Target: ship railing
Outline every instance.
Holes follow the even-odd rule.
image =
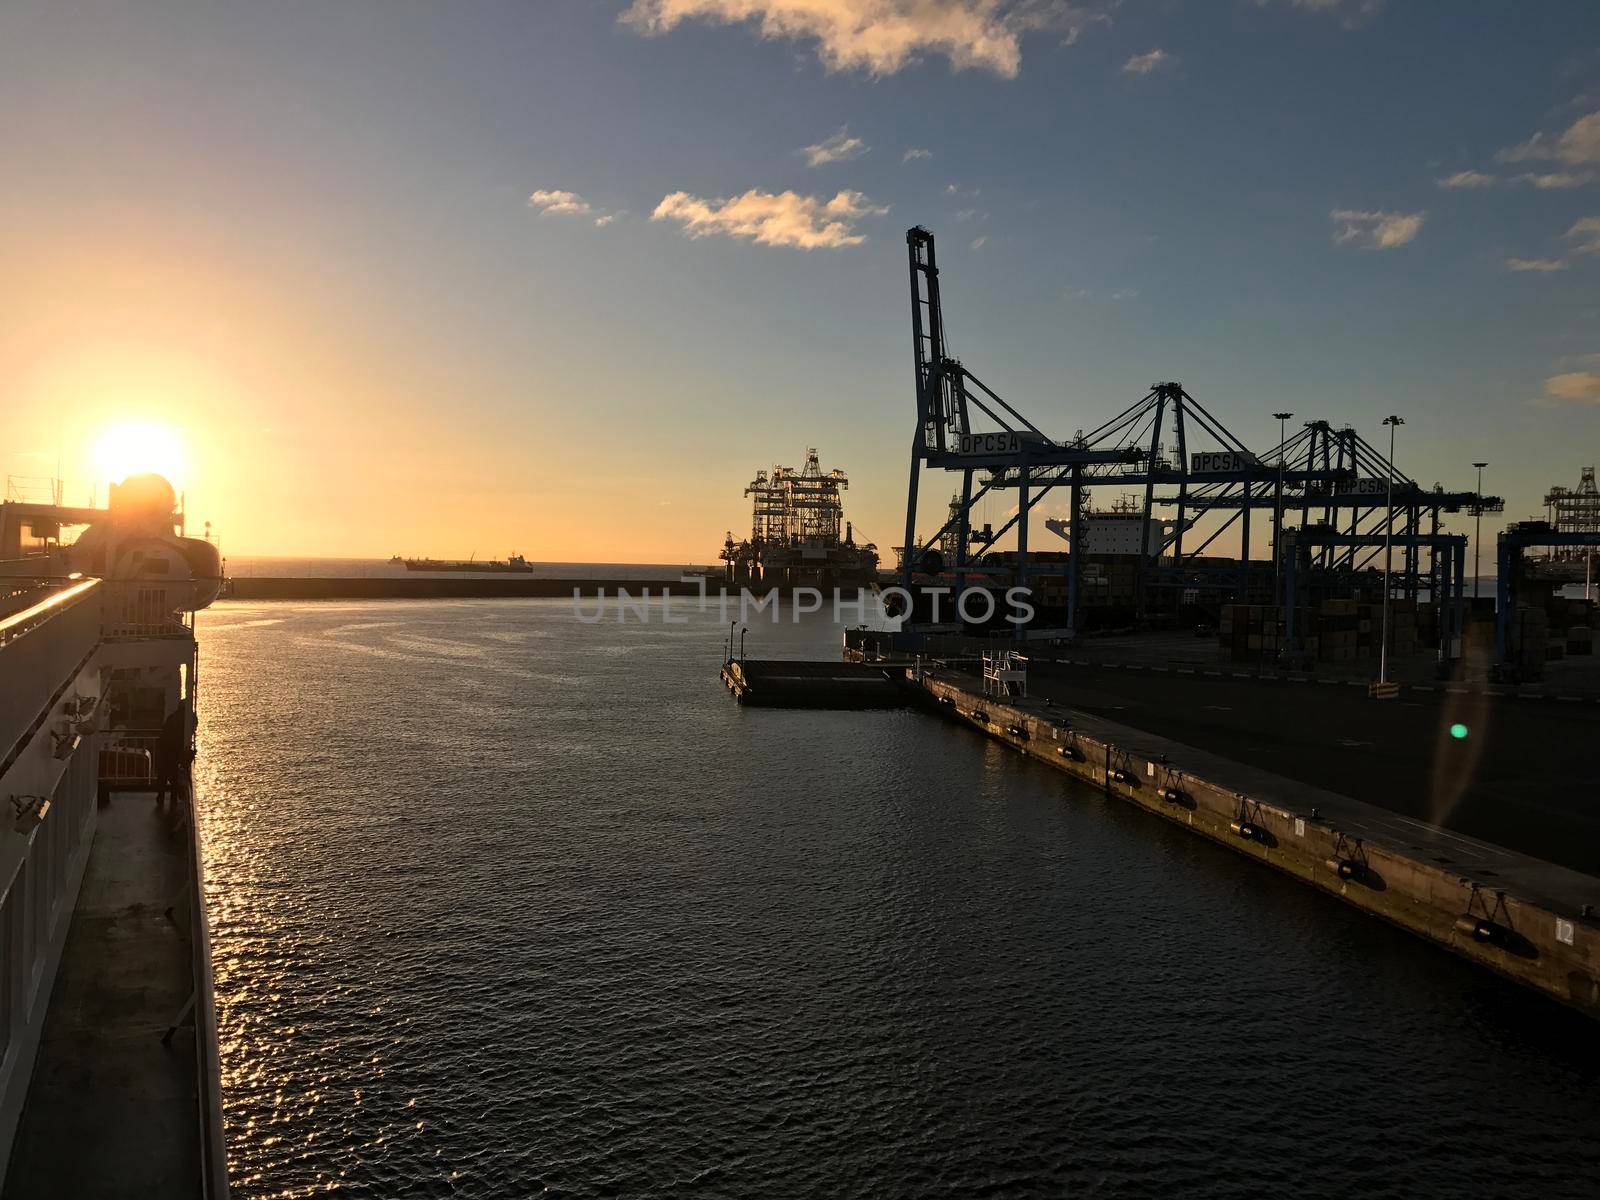
[[[97,602],[100,580],[75,580],[70,586],[41,589],[43,598],[0,619],[0,711],[0,776],[6,771],[100,644],[100,614]]]
[[[206,1200],[227,1200],[229,1193],[225,1129],[222,1104],[220,1057],[210,931],[206,900],[205,875],[197,801],[192,784],[188,790],[188,815],[192,861],[192,896],[190,941],[193,978],[193,1003],[198,1099],[198,1120],[201,1155],[202,1193]]]
[[[193,581],[140,580],[106,581],[104,596],[104,636],[109,640],[164,638],[192,639],[194,630],[193,609],[198,587]]]

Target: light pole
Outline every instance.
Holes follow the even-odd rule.
[[[1480,577],[1481,521],[1483,511],[1482,492],[1482,473],[1488,462],[1475,462],[1471,464],[1477,469],[1477,500],[1474,507],[1476,522],[1474,540],[1474,582],[1473,595],[1475,602],[1480,596]]]
[[[1278,474],[1275,496],[1275,517],[1273,533],[1272,549],[1274,561],[1274,606],[1282,606],[1281,585],[1281,550],[1280,546],[1282,518],[1282,502],[1286,432],[1284,423],[1294,415],[1286,411],[1271,414],[1280,422],[1280,434]]]
[[[1393,517],[1394,459],[1395,435],[1397,427],[1405,422],[1396,415],[1390,415],[1381,422],[1390,428],[1390,442],[1388,462],[1389,471],[1386,511],[1384,584],[1382,600],[1382,609],[1379,683],[1387,683],[1387,663],[1389,640],[1389,614],[1391,582]]]

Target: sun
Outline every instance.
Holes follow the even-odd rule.
[[[132,475],[149,472],[161,475],[176,487],[183,486],[188,466],[181,439],[172,427],[149,421],[124,421],[108,426],[95,445],[94,458],[97,475],[108,482],[120,482]]]

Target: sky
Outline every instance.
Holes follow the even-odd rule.
[[[1178,380],[1253,449],[1277,443],[1276,409],[1353,426],[1378,443],[1383,415],[1400,413],[1398,464],[1421,482],[1470,489],[1475,459],[1515,520],[1539,514],[1544,491],[1600,458],[1600,5],[1358,0],[596,0],[76,3],[8,0],[0,11],[0,469],[15,477],[63,476],[72,503],[154,454],[233,555],[523,554],[532,560],[706,562],[750,520],[743,488],[762,466],[801,463],[808,446],[850,475],[845,514],[884,549],[902,540],[913,390],[904,230],[919,223],[937,234],[951,352],[1053,436],[1096,426],[1162,380]],[[925,485],[929,532],[947,479]],[[107,445],[106,430],[131,421],[146,433]]]

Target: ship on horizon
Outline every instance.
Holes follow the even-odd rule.
[[[408,571],[432,572],[532,573],[534,567],[519,554],[512,554],[505,560],[441,560],[429,558],[403,558],[397,554],[390,561],[394,564],[403,564]]]

